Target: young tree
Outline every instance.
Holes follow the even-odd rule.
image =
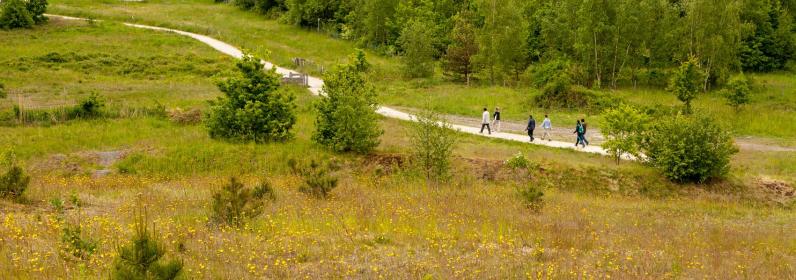
[[[607,110],[604,115],[605,122],[601,132],[607,137],[607,141],[603,145],[615,158],[618,164],[624,154],[628,154],[638,158],[641,154],[641,144],[649,119],[647,115],[640,111],[628,105],[622,105],[616,108]]]
[[[688,114],[692,113],[691,103],[701,89],[701,82],[704,75],[699,68],[697,59],[694,57],[690,57],[687,61],[683,62],[679,68],[672,74],[668,90],[676,95],[679,100],[685,104],[685,113]]]
[[[413,125],[411,138],[413,157],[414,161],[428,180],[444,181],[448,179],[450,175],[450,168],[451,158],[456,140],[455,135],[449,124],[445,122],[437,115],[431,112],[427,112],[416,116],[417,120]]]
[[[281,76],[274,69],[264,70],[260,59],[246,53],[243,58],[236,63],[238,74],[218,83],[218,87],[226,95],[211,103],[211,108],[207,118],[206,126],[211,137],[256,142],[283,141],[292,138],[290,130],[296,122],[294,111],[295,105],[293,104],[294,96],[288,92],[278,90]]]
[[[378,117],[375,112],[378,107],[375,91],[352,61],[352,63],[344,65],[339,65],[325,74],[323,90],[325,96],[318,101],[315,106],[318,113],[315,121],[316,127],[313,137],[314,141],[337,152],[347,152],[368,153],[379,144],[379,137],[382,133],[377,121]]]
[[[7,0],[0,4],[1,11],[0,16],[0,28],[8,29],[21,28],[29,28],[33,26],[35,22],[34,21],[26,7],[26,4],[21,0]]]
[[[751,83],[749,79],[742,73],[741,73],[733,77],[732,77],[728,83],[724,93],[726,98],[729,105],[734,107],[736,111],[740,109],[741,106],[750,102],[751,87]]]
[[[182,275],[183,263],[179,260],[172,260],[167,262],[161,259],[165,254],[165,249],[161,242],[158,240],[157,233],[150,231],[147,225],[147,220],[144,208],[138,210],[141,211],[136,219],[134,235],[129,245],[117,248],[118,254],[115,260],[111,279],[125,280],[130,279],[140,279],[169,280],[176,279]]]
[[[462,11],[454,17],[455,24],[451,36],[452,43],[448,47],[446,52],[442,59],[442,66],[446,74],[459,75],[463,77],[467,85],[470,85],[471,74],[475,71],[472,59],[478,52],[479,48],[476,39],[475,28],[472,22],[472,13],[468,11]]]
[[[420,20],[410,20],[402,31],[399,40],[400,45],[403,50],[402,58],[404,65],[404,73],[407,77],[414,78],[423,78],[433,75],[434,69],[434,61],[435,51],[433,42],[435,39],[430,25]]]

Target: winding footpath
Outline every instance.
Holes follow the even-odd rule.
[[[507,140],[558,148],[572,149],[577,151],[605,155],[609,153],[600,146],[588,146],[584,148],[575,147],[572,142],[552,141],[543,141],[529,142],[528,136],[519,134],[499,132],[493,132],[492,134],[480,133],[480,127],[474,127],[454,124],[450,124],[451,128],[464,133],[472,134],[490,138]],[[240,59],[243,55],[241,50],[231,45],[211,37],[194,33],[178,30],[160,27],[129,23],[123,23],[124,25],[132,27],[165,32],[170,32],[189,37],[199,41],[227,55]],[[388,107],[381,106],[375,112],[386,117],[408,121],[414,121],[416,120],[414,115],[396,110]],[[320,78],[308,76],[308,89],[315,95],[322,95],[322,89],[324,82]],[[262,62],[266,68],[275,68],[277,73],[285,76],[295,72],[289,69],[276,66],[269,62],[263,61]],[[87,20],[87,19],[65,16],[48,14],[47,16],[70,20]],[[480,111],[475,113],[480,115]]]

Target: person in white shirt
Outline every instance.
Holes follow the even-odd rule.
[[[490,120],[490,113],[489,113],[487,108],[485,108],[483,109],[482,118],[482,124],[481,128],[480,133],[483,133],[484,128],[487,128],[489,134],[491,135]]]
[[[501,128],[501,115],[500,108],[496,106],[495,111],[493,114],[493,126],[491,127],[495,127],[497,133],[498,132],[499,132]]]
[[[551,121],[548,116],[549,115],[545,115],[545,119],[543,120],[542,127],[544,131],[542,138],[541,137],[542,140],[547,139],[548,141],[552,141],[551,136],[550,138],[550,133],[552,129],[552,126]]]

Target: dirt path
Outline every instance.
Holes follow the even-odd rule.
[[[236,58],[241,58],[243,54],[238,48],[226,43],[208,36],[173,29],[151,26],[129,23],[122,24],[132,27],[166,32],[170,32],[189,37],[199,41],[223,53]],[[460,123],[452,122],[457,120],[451,120],[452,124],[452,128],[464,133],[479,135],[491,138],[530,143],[527,135],[514,133],[502,132],[498,132],[490,134],[480,133],[480,125],[474,125],[464,122]],[[566,139],[563,134],[565,130],[557,130],[554,137],[557,140],[551,141],[536,141],[531,144],[551,147],[572,149],[583,152],[605,155],[609,154],[604,149],[596,145],[591,145],[585,148],[579,148],[574,146],[574,142],[570,141],[560,141]],[[379,107],[376,112],[386,117],[409,121],[415,121],[414,115],[388,107]],[[322,95],[323,82],[320,78],[310,76],[308,78],[309,90],[316,95]],[[262,62],[266,68],[274,67],[277,73],[283,75],[287,75],[295,72],[289,69],[275,66],[269,62],[263,61]],[[54,15],[46,15],[69,20],[87,20],[84,19],[66,16]],[[506,128],[512,127],[509,131],[514,130],[515,124],[506,124]]]

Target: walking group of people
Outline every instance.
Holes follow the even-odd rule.
[[[501,117],[500,108],[495,108],[494,114],[490,114],[487,108],[484,108],[482,115],[482,125],[479,133],[483,133],[485,128],[491,136],[492,128],[493,126],[496,131],[500,131],[501,123]],[[581,119],[576,121],[576,127],[573,133],[577,135],[575,146],[581,145],[583,147],[589,145],[589,142],[586,138],[587,126],[585,119]],[[544,140],[552,141],[551,137],[552,125],[551,121],[548,115],[546,113],[541,125],[544,131],[541,139]],[[530,115],[525,131],[527,132],[531,142],[535,142],[534,131],[536,127],[536,121],[532,115]]]

